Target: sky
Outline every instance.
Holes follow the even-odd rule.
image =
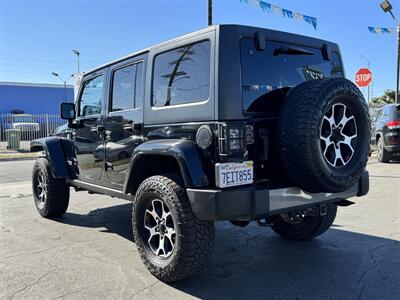
[[[60,79],[50,75],[55,72],[66,78],[77,71],[77,60],[71,49],[78,49],[81,53],[81,72],[130,53],[207,26],[207,0],[7,0],[0,0],[0,81],[43,83],[60,83]],[[269,13],[242,3],[238,0],[213,0],[213,24],[241,24],[261,27],[320,38],[338,43],[342,52],[347,78],[353,80],[357,69],[368,66],[365,57],[370,61],[374,79],[373,96],[381,95],[385,89],[395,89],[396,80],[397,34],[371,34],[367,26],[374,26],[395,28],[394,20],[380,9],[379,4],[382,0],[266,0],[264,1],[303,14],[316,17],[318,21],[317,29],[304,22],[299,22]],[[400,19],[400,0],[391,0],[395,13]]]

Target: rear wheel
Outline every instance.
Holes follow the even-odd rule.
[[[326,214],[322,216],[321,215],[311,216],[299,216],[295,214],[291,214],[287,213],[271,217],[270,220],[272,224],[271,228],[277,233],[283,237],[292,240],[301,241],[310,239],[320,235],[327,231],[333,223],[335,219],[337,211],[337,205],[333,204],[328,204]]]
[[[214,237],[214,226],[212,222],[198,220],[193,213],[185,191],[176,181],[164,176],[154,176],[145,180],[138,189],[133,206],[132,220],[134,238],[141,258],[148,270],[156,277],[165,282],[174,282],[190,277],[200,272],[207,261],[213,249]]]
[[[38,158],[35,163],[33,168],[32,181],[33,196],[37,210],[42,217],[48,218],[62,216],[66,211],[69,204],[69,187],[64,178],[54,178],[51,172],[49,163],[46,158]]]
[[[388,162],[391,160],[391,153],[386,151],[384,148],[383,139],[384,138],[380,137],[378,138],[377,147],[377,157],[379,162],[387,163]]]

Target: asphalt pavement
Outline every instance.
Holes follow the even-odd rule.
[[[280,299],[400,299],[400,164],[381,164],[373,161],[367,166],[371,176],[371,192],[365,197],[351,199],[357,203],[348,207],[340,208],[334,225],[327,233],[311,241],[303,242],[292,242],[281,239],[268,228],[258,226],[254,223],[244,228],[235,227],[228,222],[216,223],[216,247],[208,265],[202,273],[194,278],[176,284],[164,284],[150,275],[142,264],[132,239],[131,226],[131,204],[122,200],[79,192],[72,192],[68,211],[63,217],[53,220],[42,219],[36,211],[31,194],[30,179],[32,161],[21,161],[13,163],[0,162],[0,299],[158,299],[188,299],[194,297],[208,299],[242,299],[257,298]],[[17,171],[19,176],[13,175]]]
[[[21,160],[17,161],[0,161],[0,184],[5,183],[9,183],[27,181],[31,180],[32,174],[32,168],[35,160]]]

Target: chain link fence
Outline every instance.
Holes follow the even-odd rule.
[[[32,140],[49,136],[58,126],[65,124],[65,120],[62,120],[59,115],[43,114],[0,114],[0,150],[7,150],[30,151],[30,142]]]

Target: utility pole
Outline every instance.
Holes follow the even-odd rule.
[[[398,46],[397,63],[397,78],[396,95],[396,103],[399,104],[400,104],[399,94],[400,86],[400,24],[398,24],[397,27],[398,38],[397,39]]]
[[[397,26],[397,44],[398,48],[397,59],[397,78],[395,94],[395,103],[400,104],[399,94],[400,86],[400,35],[400,24],[399,22],[395,16],[392,11],[393,8],[391,4],[388,0],[384,0],[380,5],[380,6],[385,13],[389,13],[395,21]]]
[[[212,24],[212,0],[208,0],[208,26],[211,26]]]

